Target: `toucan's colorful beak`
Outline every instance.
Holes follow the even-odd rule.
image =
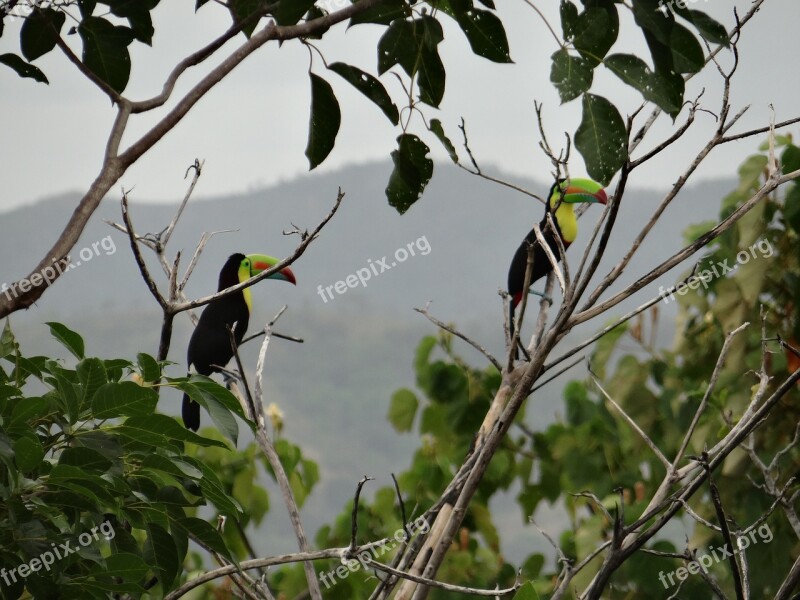
[[[571,179],[561,184],[564,195],[563,202],[570,203],[581,203],[585,202],[594,203],[607,204],[607,195],[601,184],[589,179]]]
[[[259,254],[251,254],[246,257],[250,259],[251,269],[251,277],[256,275],[274,266],[280,262],[280,259],[271,256]],[[268,278],[284,280],[296,285],[296,280],[294,275],[290,268],[286,267],[268,277]]]

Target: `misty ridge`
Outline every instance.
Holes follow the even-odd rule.
[[[275,401],[286,416],[283,436],[300,445],[307,456],[319,463],[321,479],[302,510],[309,532],[328,522],[352,499],[353,485],[366,473],[377,477],[376,488],[389,482],[389,473],[406,469],[419,442],[417,434],[398,434],[385,419],[392,393],[400,387],[414,388],[413,355],[423,335],[438,335],[438,329],[412,308],[427,306],[434,317],[458,327],[497,356],[503,352],[503,305],[497,290],[505,287],[508,266],[516,248],[544,210],[542,204],[515,191],[484,181],[449,165],[439,165],[423,197],[402,217],[387,203],[384,192],[392,164],[381,161],[303,177],[266,188],[224,197],[202,198],[202,177],[166,248],[171,259],[180,249],[182,270],[187,267],[202,232],[224,230],[208,242],[185,292],[191,300],[215,291],[220,265],[233,252],[263,253],[282,258],[292,252],[300,239],[283,231],[313,229],[332,208],[339,186],[346,194],[339,211],[293,267],[297,288],[264,281],[253,287],[253,306],[248,333],[257,332],[285,303],[289,307],[274,330],[305,339],[303,344],[272,340],[265,370],[265,405]],[[93,244],[104,243],[99,253],[66,272],[35,306],[9,318],[24,352],[64,357],[63,349],[50,337],[45,321],[60,321],[85,337],[87,356],[134,358],[139,351],[156,355],[161,324],[159,307],[141,279],[126,237],[103,221],[121,222],[119,196],[105,199],[73,250],[73,260]],[[0,286],[25,276],[47,251],[81,196],[67,193],[0,214]],[[624,274],[606,295],[625,285],[684,245],[683,232],[688,225],[717,218],[721,199],[736,185],[734,179],[709,181],[686,187],[658,222]],[[619,260],[662,198],[658,191],[629,188],[597,276],[598,280]],[[493,506],[507,555],[530,551],[542,541],[518,524],[527,517],[519,514],[512,489]],[[568,380],[585,378],[585,365],[579,365],[539,391],[529,401],[526,422],[537,431],[555,420],[562,409],[561,389]],[[138,198],[135,189],[129,195],[131,215],[137,234],[158,233],[169,223],[182,199]],[[179,377],[186,373],[186,349],[192,328],[187,315],[176,318],[167,373]],[[697,261],[699,254],[611,311],[618,316],[676,283]],[[566,255],[576,267],[603,207],[593,205],[580,220],[581,233]],[[661,304],[657,345],[668,346],[672,340],[675,303]],[[265,523],[292,550],[295,541],[280,509],[272,510]],[[561,344],[569,344],[589,336],[606,323],[595,319],[574,330]],[[158,410],[178,416],[180,394],[164,393]],[[472,364],[485,366],[485,358],[458,340],[453,347]],[[258,341],[245,345],[242,360],[252,376],[258,349]],[[167,283],[151,251],[142,249],[151,272],[162,289]],[[516,184],[544,196],[550,183],[512,178]],[[523,334],[531,335],[531,312]]]

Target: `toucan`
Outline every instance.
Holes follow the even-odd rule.
[[[573,206],[577,203],[607,203],[607,195],[602,185],[590,179],[577,178],[573,179],[561,179],[551,187],[545,215],[539,226],[544,238],[556,259],[560,261],[560,255],[556,235],[548,224],[547,213],[552,213],[556,228],[565,249],[575,240],[578,231],[577,220]],[[552,265],[536,236],[535,230],[531,229],[514,254],[508,273],[508,290],[510,298],[509,317],[511,336],[513,340],[515,309],[521,301],[526,290],[523,289],[528,259],[528,248],[533,245],[533,261],[530,280],[531,284],[549,274],[553,269]]]
[[[232,328],[236,344],[240,344],[247,329],[252,303],[250,287],[241,291],[225,296],[206,305],[190,339],[187,354],[187,368],[194,367],[197,373],[207,376],[227,364],[233,355],[228,328]],[[218,292],[245,281],[278,263],[279,259],[270,256],[259,254],[246,255],[238,253],[230,255],[219,274]],[[190,430],[197,431],[200,423],[200,406],[184,393],[182,407],[183,424]],[[272,274],[268,278],[283,280],[296,285],[295,275],[288,267]]]

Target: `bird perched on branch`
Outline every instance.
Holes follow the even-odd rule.
[[[205,306],[190,340],[187,353],[187,368],[194,366],[197,373],[207,376],[227,364],[233,356],[228,327],[232,328],[236,344],[240,344],[247,329],[252,305],[252,300],[250,288],[242,290],[215,300]],[[270,256],[259,254],[246,255],[237,253],[230,256],[220,271],[219,277],[218,292],[243,282],[276,265],[280,260]],[[182,415],[185,426],[194,431],[198,430],[200,422],[200,406],[184,393],[182,407]],[[289,268],[284,268],[266,278],[285,280],[296,285],[295,276]]]
[[[550,190],[545,215],[539,226],[543,236],[557,261],[561,259],[556,234],[560,235],[565,251],[575,239],[578,231],[577,220],[574,210],[574,203],[607,203],[607,196],[601,184],[589,179],[576,178],[567,180],[563,179],[553,185]],[[521,302],[525,292],[524,288],[529,246],[533,247],[533,262],[531,268],[530,285],[552,272],[554,267],[536,236],[536,232],[533,228],[519,246],[512,260],[508,274],[508,290],[510,297],[509,315],[511,338],[514,338],[514,317],[516,308]],[[547,213],[551,213],[558,232],[553,231],[548,222]]]

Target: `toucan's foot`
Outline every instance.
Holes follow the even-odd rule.
[[[534,295],[538,296],[542,298],[551,304],[553,303],[553,298],[541,292],[536,291],[531,289],[528,293],[532,295]]]

